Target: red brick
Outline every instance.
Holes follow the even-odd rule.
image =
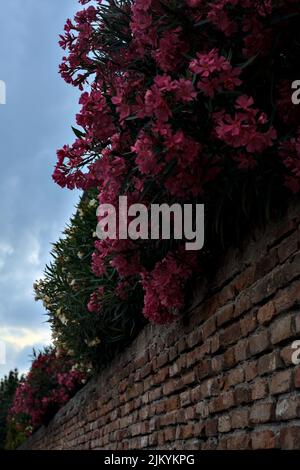
[[[240,321],[240,327],[242,336],[247,336],[256,329],[257,325],[256,314],[252,311],[243,318]]]
[[[234,310],[234,305],[235,304],[231,303],[229,304],[228,304],[222,308],[217,312],[217,326],[219,327],[227,323],[232,319]]]
[[[270,392],[273,396],[274,395],[286,392],[290,390],[292,382],[292,374],[291,370],[287,369],[289,370],[284,370],[279,372],[272,376],[271,382],[270,385]]]
[[[194,420],[196,416],[196,410],[194,406],[190,406],[184,410],[185,421],[186,420],[188,422]]]
[[[286,420],[290,420],[299,418],[300,414],[300,396],[296,395],[293,396],[283,397],[278,400],[276,407],[276,417],[279,421]]]
[[[204,419],[208,417],[209,415],[209,408],[206,402],[202,401],[196,405],[196,413],[199,414],[200,418]]]
[[[250,337],[249,342],[250,354],[254,355],[258,354],[264,351],[268,348],[270,344],[269,339],[269,332],[266,330],[262,330],[261,332],[255,335]]]
[[[258,360],[258,374],[261,375],[272,372],[276,370],[282,366],[282,360],[281,360],[279,351],[273,351],[273,352],[263,356]]]
[[[166,442],[170,441],[173,442],[175,438],[175,428],[173,427],[169,427],[164,430],[164,441]]]
[[[289,366],[293,364],[292,359],[293,353],[294,351],[292,347],[292,344],[291,344],[284,347],[282,348],[280,352],[280,356],[283,362],[286,366]]]
[[[221,346],[225,347],[235,342],[239,339],[241,335],[241,330],[240,325],[238,322],[232,325],[231,325],[224,330],[220,335],[220,340]]]
[[[211,338],[210,342],[210,346],[211,354],[214,354],[219,351],[219,350],[221,346],[220,341],[220,337],[219,333],[217,333]]]
[[[143,379],[147,377],[152,371],[152,365],[153,364],[149,363],[144,366],[143,367],[140,372],[140,376],[142,380]]]
[[[247,311],[252,307],[252,304],[251,299],[249,294],[245,292],[242,292],[237,298],[235,302],[234,316],[237,317],[238,317]]]
[[[202,328],[203,341],[204,341],[216,331],[216,321],[215,317],[211,317],[205,322]]]
[[[236,360],[235,353],[235,349],[236,348],[232,347],[228,349],[227,349],[224,354],[224,369],[230,369],[234,367],[237,362]]]
[[[291,450],[296,450],[300,449],[300,426],[294,426],[290,425],[285,428],[282,429],[280,433],[280,444],[282,449]]]
[[[165,365],[168,361],[168,353],[164,353],[160,354],[157,358],[157,367],[159,368]]]
[[[222,415],[218,420],[218,431],[221,433],[225,433],[230,431],[231,427],[231,420],[229,415]]]
[[[179,408],[179,398],[178,396],[174,396],[165,401],[165,408],[166,412],[172,411]]]
[[[160,369],[154,376],[152,380],[152,383],[157,384],[161,384],[165,382],[169,375],[169,368],[167,367]]]
[[[189,348],[193,348],[194,347],[198,344],[202,342],[202,331],[199,327],[195,329],[195,330],[191,332],[187,338],[187,344]]]
[[[239,292],[252,285],[255,279],[255,266],[251,266],[244,271],[235,279],[233,284],[235,289]]]
[[[280,319],[275,322],[275,323],[271,325],[271,340],[272,344],[276,344],[281,342],[293,336],[292,323],[292,316],[290,315],[288,316]]]
[[[278,314],[287,311],[292,308],[295,304],[299,303],[300,299],[300,281],[296,281],[291,285],[287,288],[278,292],[274,300],[275,310],[276,308],[276,314]]]
[[[245,450],[250,449],[251,441],[251,439],[249,433],[238,433],[231,436],[229,437],[227,441],[227,450]]]
[[[234,392],[235,404],[238,405],[242,404],[247,403],[251,400],[251,390],[248,384],[242,384],[235,387]]]
[[[264,325],[270,323],[275,314],[275,306],[273,301],[269,301],[268,303],[261,307],[258,311],[257,318],[259,323]]]
[[[230,386],[236,385],[243,382],[244,380],[244,371],[242,367],[237,367],[239,368],[234,369],[229,372],[225,378],[225,383],[227,388],[232,387]]]
[[[298,367],[295,369],[294,378],[294,383],[296,388],[300,388],[300,367]]]
[[[253,401],[261,399],[266,397],[268,393],[268,383],[266,379],[258,379],[252,384],[251,389],[251,397]]]
[[[211,370],[211,360],[207,359],[201,361],[197,368],[197,372],[196,372],[198,380],[201,380],[210,374]]]
[[[192,438],[194,435],[194,425],[193,423],[189,423],[181,428],[181,438],[186,439]]]
[[[230,391],[224,392],[221,395],[214,399],[209,402],[209,409],[211,413],[213,413],[223,411],[230,408],[234,405],[234,395],[232,390],[228,390]]]
[[[248,382],[254,379],[258,374],[258,368],[257,364],[258,364],[257,360],[253,360],[253,361],[247,363],[243,365],[245,376],[245,380]]]
[[[256,402],[252,407],[250,413],[250,420],[252,424],[260,424],[268,422],[273,420],[275,413],[275,407],[274,402],[269,400],[270,401]]]
[[[276,442],[276,437],[273,431],[271,430],[260,430],[262,431],[257,431],[253,433],[252,433],[251,437],[252,447],[253,450],[264,449],[272,449],[277,447]]]
[[[247,339],[241,339],[235,346],[235,357],[237,362],[240,362],[248,358],[249,356],[249,340]]]
[[[294,253],[297,251],[298,247],[298,236],[297,232],[295,232],[282,242],[278,248],[278,254],[279,260],[281,263],[283,262]]]
[[[193,370],[189,372],[182,376],[182,381],[183,385],[189,385],[195,382],[196,378],[196,372]]]
[[[189,390],[186,391],[180,394],[180,403],[182,407],[189,405],[191,402],[191,391]]]
[[[221,354],[212,358],[211,363],[211,368],[212,372],[217,373],[218,373],[223,370],[224,366],[224,355]]]
[[[218,431],[218,419],[216,418],[212,418],[214,419],[207,420],[205,424],[205,432],[207,436],[213,436],[217,435]]]
[[[278,261],[277,250],[275,249],[271,249],[267,254],[260,258],[256,265],[256,278],[259,279],[261,278],[273,270],[276,265],[277,265]]]
[[[231,418],[232,428],[236,429],[237,428],[244,428],[248,427],[249,421],[249,411],[247,408],[243,407],[244,408],[235,409],[231,411]]]
[[[190,391],[190,400],[192,403],[196,403],[200,401],[202,398],[201,389],[201,385],[198,385]]]

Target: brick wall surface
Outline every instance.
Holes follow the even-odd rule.
[[[245,241],[242,248],[230,250],[224,257],[221,267],[209,281],[197,280],[188,325],[179,321],[167,327],[147,326],[130,346],[102,373],[88,384],[58,413],[48,427],[41,429],[31,437],[23,447],[29,449],[171,449],[180,450],[217,449],[265,449],[269,448],[300,449],[300,367],[292,363],[292,342],[300,338],[300,260],[299,239],[300,205],[294,204],[280,221],[269,224],[265,230],[258,230]]]

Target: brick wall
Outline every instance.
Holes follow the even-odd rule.
[[[110,367],[94,379],[61,410],[47,428],[40,429],[22,448],[37,449],[124,449],[151,448],[184,450],[209,449],[221,449],[300,448],[300,367],[292,364],[292,342],[300,337],[300,265],[299,236],[300,206],[295,204],[281,221],[269,224],[265,230],[259,230],[245,241],[243,248],[231,250],[223,259],[220,268],[205,286],[202,279],[196,282],[188,326],[179,322],[168,327],[147,326],[129,348],[112,362]]]

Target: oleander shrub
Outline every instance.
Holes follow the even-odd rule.
[[[64,351],[55,349],[51,347],[37,353],[34,351],[32,364],[29,372],[25,378],[20,382],[16,390],[12,406],[9,411],[8,422],[8,430],[6,442],[6,448],[11,449],[16,448],[34,431],[43,425],[47,425],[56,413],[82,386],[86,381],[88,377],[88,372],[81,369],[79,365]]]
[[[99,369],[109,362],[113,356],[133,338],[145,323],[140,314],[143,303],[142,288],[138,283],[130,288],[129,293],[127,284],[122,284],[116,269],[112,267],[99,277],[94,274],[91,267],[95,239],[97,198],[97,192],[94,188],[84,192],[76,211],[60,240],[53,245],[52,254],[52,261],[46,268],[44,277],[34,285],[36,300],[42,300],[49,317],[55,346],[66,350],[81,363],[90,368]]]
[[[86,189],[96,188],[99,202],[118,205],[118,196],[127,195],[129,203],[139,202],[148,206],[152,203],[206,203],[206,247],[199,259],[196,253],[185,251],[182,242],[175,240],[96,240],[92,257],[92,269],[99,282],[87,302],[89,309],[99,314],[107,300],[102,278],[117,272],[118,291],[127,286],[126,295],[130,295],[137,284],[143,288],[143,315],[152,322],[163,323],[173,321],[184,307],[186,284],[197,270],[205,275],[206,260],[219,251],[255,219],[264,220],[289,193],[300,193],[300,157],[299,109],[291,103],[291,82],[299,77],[300,19],[299,1],[295,0],[122,0],[97,1],[80,0],[85,7],[66,23],[60,43],[66,52],[60,70],[66,82],[82,89],[74,144],[58,150],[58,159],[53,178],[62,187]]]
[[[23,378],[22,376],[20,377],[17,369],[9,372],[0,382],[0,449],[4,449],[5,445],[6,437],[8,430],[7,423],[8,413],[10,408],[11,408],[16,390],[20,382]]]

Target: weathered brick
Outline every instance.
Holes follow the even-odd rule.
[[[206,421],[205,428],[205,432],[207,436],[213,436],[217,435],[218,431],[218,418],[214,418]]]
[[[218,431],[221,433],[225,433],[230,431],[231,427],[231,419],[229,415],[222,415],[218,420]]]
[[[164,440],[165,442],[169,442],[169,441],[173,442],[175,438],[175,428],[173,427],[169,427],[164,430]]]
[[[252,424],[260,424],[268,422],[273,420],[274,419],[275,411],[275,402],[270,400],[267,401],[257,402],[252,406],[250,413],[250,420]]]
[[[248,384],[243,384],[236,386],[234,390],[234,394],[235,404],[238,405],[242,404],[247,403],[251,400],[251,390]]]
[[[253,383],[251,387],[251,397],[253,401],[261,399],[266,397],[268,393],[268,382],[266,379],[262,379],[260,378]]]
[[[246,382],[248,382],[254,379],[258,374],[258,364],[257,360],[253,360],[253,361],[246,363],[243,366],[245,377]]]
[[[276,344],[281,342],[293,336],[292,323],[292,318],[291,316],[287,316],[278,320],[273,324],[271,326],[271,340],[272,344]]]
[[[238,322],[228,327],[221,333],[220,338],[220,342],[222,346],[227,346],[235,342],[239,339],[241,335],[241,330],[240,325]]]
[[[298,450],[300,447],[300,426],[298,426],[288,425],[288,426],[280,430],[280,444],[282,449],[291,450]]]
[[[259,354],[269,348],[270,343],[269,338],[269,333],[267,330],[263,330],[260,332],[250,337],[249,342],[250,353],[253,355]]]
[[[248,335],[256,329],[257,325],[256,314],[252,311],[240,320],[240,327],[242,336],[246,336]]]
[[[221,308],[217,313],[217,317],[216,318],[217,322],[217,326],[219,327],[229,322],[233,317],[234,308],[234,304],[232,303],[230,303]]]
[[[267,430],[263,430],[257,431],[251,434],[252,449],[254,450],[263,449],[272,449],[277,447],[277,442],[276,437],[273,430],[271,430],[265,429]]]
[[[294,232],[286,239],[282,242],[278,248],[278,254],[279,260],[281,263],[283,262],[294,253],[297,251],[298,247],[298,236],[297,232]]]
[[[300,398],[297,394],[293,396],[283,397],[278,400],[276,407],[276,416],[277,420],[281,421],[284,420],[290,420],[294,419],[299,418],[300,414]]]
[[[211,361],[212,360],[206,359],[202,361],[201,361],[197,368],[196,372],[198,380],[201,380],[210,374],[211,370]]]
[[[239,362],[243,361],[248,358],[250,353],[249,346],[249,340],[247,339],[241,339],[235,346],[235,357],[237,362]]]
[[[280,352],[278,351],[273,351],[273,352],[263,356],[259,358],[258,363],[258,373],[259,375],[263,375],[272,372],[276,370],[282,366],[282,361],[280,357]]]
[[[299,365],[296,369],[295,367],[294,378],[294,384],[296,388],[300,388],[300,367]]]
[[[250,449],[251,445],[251,438],[249,434],[250,433],[238,433],[229,437],[227,441],[227,449],[234,450],[245,450]]]
[[[258,311],[257,318],[259,323],[264,325],[270,323],[275,314],[275,305],[273,301],[269,301],[269,302],[261,307]]]
[[[204,419],[208,417],[209,415],[209,408],[207,403],[203,401],[196,405],[196,412],[200,417],[200,418]]]
[[[287,311],[293,307],[294,305],[299,304],[300,298],[300,281],[296,281],[283,290],[281,290],[277,293],[275,297],[274,302],[275,309],[277,314]]]
[[[284,370],[279,372],[272,376],[270,386],[270,393],[274,395],[286,392],[290,390],[292,382],[292,374],[291,370],[287,369],[289,370]]]
[[[242,383],[244,379],[244,371],[242,367],[238,367],[230,371],[225,378],[224,384],[225,382],[225,385],[226,383],[225,388],[228,388],[234,385],[236,385]]]
[[[236,277],[233,283],[234,287],[237,292],[239,292],[243,290],[252,285],[255,279],[255,270],[256,272],[255,266],[251,266],[245,270],[239,275]]]
[[[204,341],[216,331],[216,319],[215,317],[211,317],[205,322],[202,328],[202,333],[203,339]]]
[[[189,405],[191,402],[191,391],[189,390],[186,391],[180,394],[180,403],[182,407]]]
[[[234,313],[234,317],[238,317],[249,310],[252,306],[252,302],[249,293],[245,292],[241,292],[241,294],[236,298],[235,303]]]
[[[231,421],[232,427],[233,429],[240,428],[244,428],[248,427],[249,421],[249,410],[244,407],[242,408],[232,410],[231,415]]]

